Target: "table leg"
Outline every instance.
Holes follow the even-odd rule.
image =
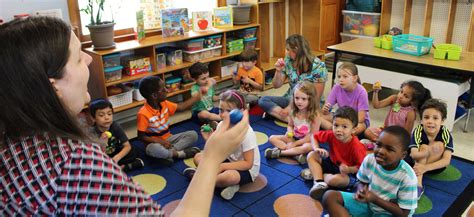
[[[472,108],[472,104],[474,99],[474,82],[473,84],[474,79],[474,75],[471,75],[470,83],[470,87],[467,109],[467,115],[463,131],[464,131],[466,134],[469,121],[471,108]]]
[[[333,87],[335,82],[337,68],[338,56],[340,53],[337,51],[336,50],[334,56],[333,69],[331,83],[331,87]]]

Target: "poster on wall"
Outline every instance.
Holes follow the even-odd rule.
[[[184,33],[189,31],[189,21],[188,12],[186,8],[177,8],[173,9],[165,9],[161,10],[161,16],[162,36],[165,37],[169,37],[173,36],[184,35]]]
[[[156,29],[161,28],[161,16],[160,11],[167,8],[171,7],[171,0],[140,0],[140,9],[143,10],[143,14],[144,26],[145,29]]]
[[[199,12],[194,12],[192,13],[193,27],[193,31],[197,32],[202,31],[212,30],[212,12],[210,11],[201,11]]]

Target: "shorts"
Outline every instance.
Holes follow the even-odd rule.
[[[340,171],[338,166],[333,163],[330,159],[330,157],[323,159],[322,160],[322,165],[321,165],[323,172],[323,174],[340,174]],[[358,180],[355,174],[348,174],[349,179],[349,183],[347,187],[348,188],[353,188],[358,181]]]
[[[239,185],[241,186],[255,181],[252,180],[252,178],[249,170],[243,171],[237,170],[238,174],[239,172],[240,178]],[[230,162],[227,158],[223,163],[227,163]]]
[[[359,202],[353,198],[355,193],[343,192],[340,191],[342,198],[343,198],[344,206],[347,210],[351,216],[356,217],[377,216],[375,217],[386,217],[393,216],[388,214],[382,213],[373,213],[368,204],[368,203]]]

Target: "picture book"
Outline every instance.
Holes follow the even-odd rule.
[[[214,8],[214,27],[219,28],[223,28],[232,27],[233,25],[233,19],[232,8],[230,7],[221,7],[217,8]]]
[[[145,32],[144,11],[142,10],[138,10],[136,13],[137,26],[136,30],[137,36],[137,40],[140,41],[145,38]]]
[[[184,35],[184,33],[189,31],[189,23],[188,12],[186,8],[177,8],[173,9],[165,9],[161,10],[161,16],[162,36],[164,37],[168,37],[175,36]]]
[[[193,27],[193,31],[197,32],[200,31],[206,31],[212,29],[212,12],[210,11],[202,11],[200,12],[194,12],[192,13]]]
[[[169,8],[171,4],[170,0],[140,0],[140,9],[143,10],[144,18],[144,28],[147,29],[156,29],[161,28],[161,19],[160,10],[162,9]]]

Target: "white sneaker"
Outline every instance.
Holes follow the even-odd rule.
[[[307,159],[305,154],[301,154],[294,157],[294,158],[298,163],[302,165],[303,164],[307,163],[307,162],[306,158]]]
[[[324,195],[325,191],[327,190],[328,186],[325,182],[316,182],[310,190],[309,193],[312,198],[316,200],[321,200],[323,195]]]
[[[220,195],[222,195],[220,196],[226,200],[231,200],[235,194],[235,193],[239,191],[240,187],[239,185],[231,185],[233,186],[229,186],[222,190]]]
[[[313,176],[309,168],[306,168],[302,170],[300,174],[301,177],[305,180],[313,180]]]

